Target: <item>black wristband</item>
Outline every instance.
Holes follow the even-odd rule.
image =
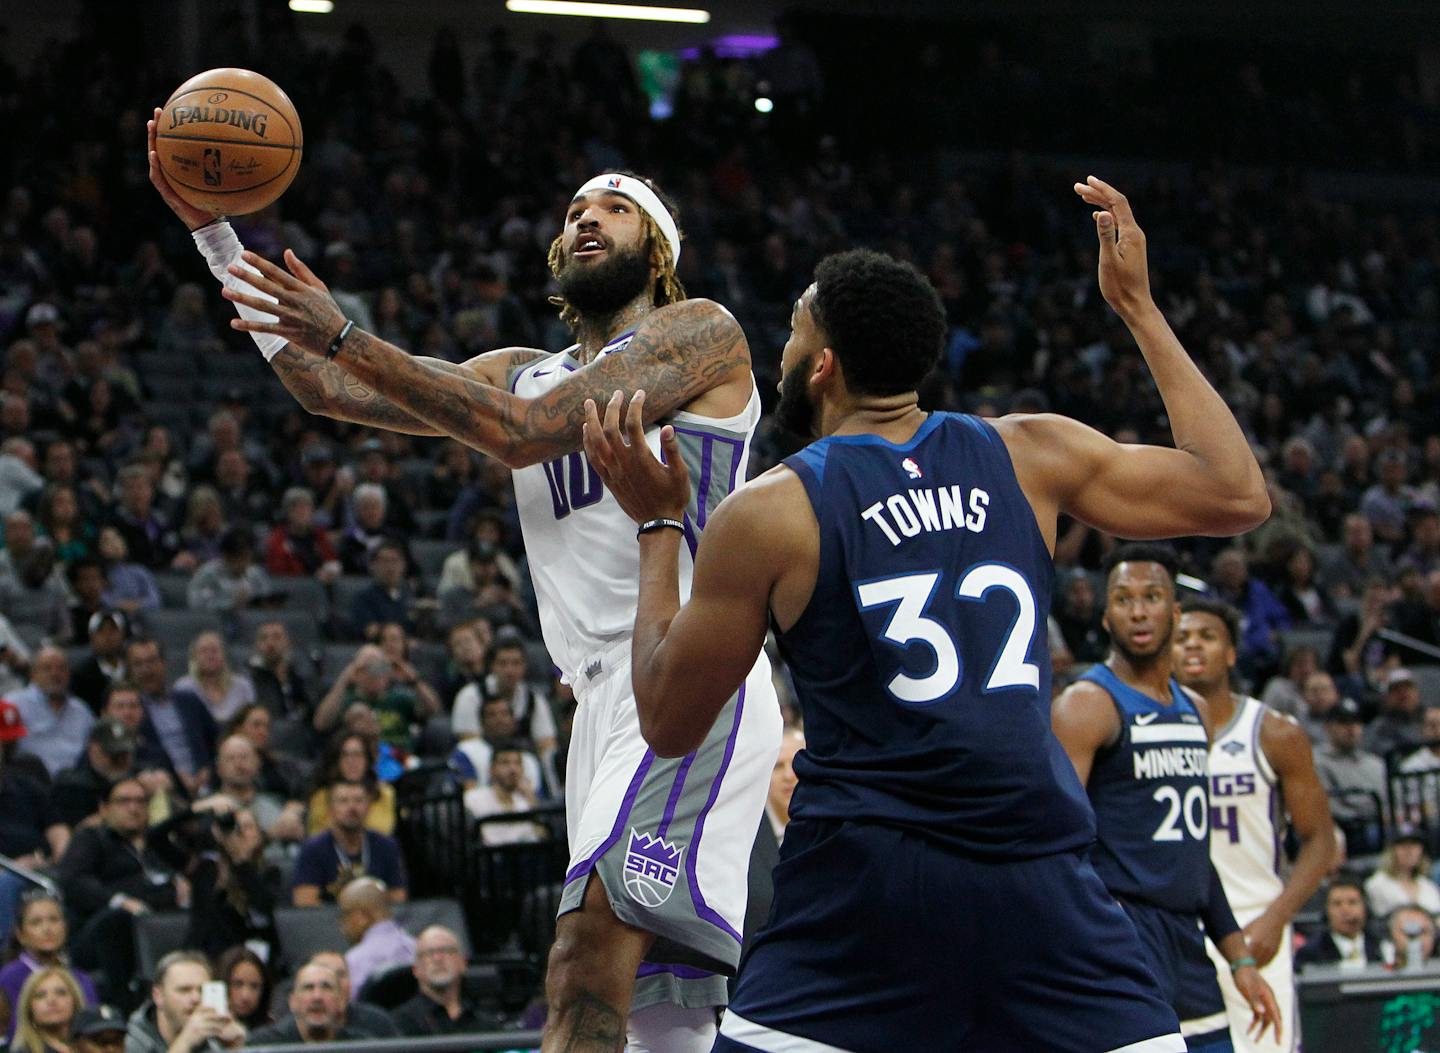
[[[339,352],[344,341],[348,336],[355,326],[353,320],[346,320],[345,324],[329,345],[326,355],[327,360],[333,360]]]
[[[668,518],[657,518],[642,523],[637,530],[637,537],[652,532],[662,529],[671,528],[683,533],[684,525],[681,521]]]

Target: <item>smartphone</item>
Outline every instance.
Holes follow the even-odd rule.
[[[222,1016],[228,1016],[228,997],[227,984],[222,981],[214,981],[203,984],[201,1005],[212,1009]]]

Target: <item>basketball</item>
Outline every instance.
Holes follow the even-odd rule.
[[[283,90],[268,78],[249,70],[220,67],[197,75],[184,82],[165,103],[157,131],[158,164],[178,194],[189,204],[217,215],[239,215],[259,211],[277,200],[296,176],[304,142],[296,108]]]

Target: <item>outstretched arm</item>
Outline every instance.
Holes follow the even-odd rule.
[[[344,369],[320,357],[307,356],[288,342],[266,357],[278,378],[309,413],[415,435],[441,435],[437,429],[413,416]],[[176,192],[160,167],[157,149],[158,107],[147,124],[147,149],[149,178],[159,196],[193,234],[222,220],[185,202]],[[469,374],[482,383],[503,384],[507,370],[527,358],[539,357],[542,352],[525,349],[503,349],[458,365],[436,359],[427,359],[436,369]],[[298,279],[329,300],[328,288],[291,252],[285,258]],[[237,285],[242,293],[253,294],[256,290],[245,280],[251,275],[227,276],[222,268],[216,276],[227,285]],[[232,242],[234,253],[239,253],[238,241]],[[261,307],[267,318],[275,317]]]
[[[427,425],[513,467],[523,467],[580,449],[585,400],[603,401],[616,389],[648,391],[645,424],[653,424],[724,384],[749,385],[749,350],[742,332],[731,314],[712,300],[690,300],[656,309],[640,324],[624,353],[604,356],[576,371],[538,398],[525,398],[480,381],[461,370],[439,368],[432,360],[417,358],[362,330],[352,329],[333,360],[366,386]],[[282,337],[303,353],[322,358],[346,322],[333,300],[304,282],[295,272],[298,261],[287,251],[290,272],[248,251],[241,259],[261,273],[248,279],[270,301],[227,288],[224,295],[236,303],[279,316],[275,323],[235,318],[234,328]],[[231,273],[245,273],[237,263]]]
[[[1151,371],[1169,417],[1176,448],[1121,444],[1070,418],[1046,414],[1004,418],[998,426],[1017,457],[1017,469],[1028,494],[1049,506],[1046,519],[1065,512],[1103,531],[1130,538],[1157,538],[1196,534],[1233,536],[1268,519],[1270,504],[1261,471],[1233,414],[1185,351],[1150,295],[1145,238],[1124,195],[1094,176],[1074,185],[1078,195],[1097,210],[1094,215],[1099,243],[1099,278],[1102,294],[1128,327]]]

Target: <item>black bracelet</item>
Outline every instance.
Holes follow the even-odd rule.
[[[668,518],[657,518],[642,523],[637,530],[637,537],[660,529],[671,528],[683,533],[684,525],[681,521]]]
[[[346,320],[345,324],[329,345],[326,355],[327,360],[333,360],[340,350],[343,343],[354,327],[354,320]]]

